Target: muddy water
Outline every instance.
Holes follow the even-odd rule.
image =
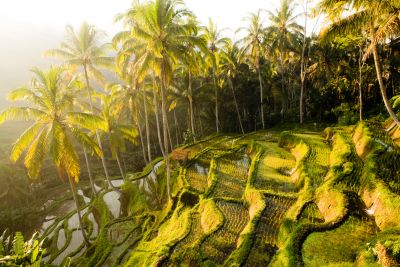
[[[62,249],[65,245],[66,240],[65,231],[64,229],[60,229],[59,232],[58,236],[57,245],[58,250]]]
[[[68,220],[68,228],[71,229],[75,229],[80,227],[79,222],[79,220],[78,213],[76,213],[72,215]],[[88,208],[86,208],[80,212],[82,213],[80,214],[85,214],[88,210]]]
[[[88,216],[88,218],[91,222],[93,226],[93,232],[92,230],[91,238],[93,238],[97,236],[98,234],[98,225],[93,215],[93,213],[90,213]]]
[[[56,216],[46,216],[45,220],[44,221],[41,226],[39,233],[42,234],[51,226],[55,223]]]
[[[83,238],[82,234],[80,230],[76,230],[72,233],[72,237],[70,242],[65,250],[59,254],[59,256],[51,263],[54,265],[60,266],[63,260],[71,253],[78,249],[78,247],[82,245],[83,243]]]
[[[111,191],[107,193],[103,196],[104,203],[105,202],[108,207],[108,208],[114,217],[114,218],[118,218],[120,214],[121,208],[121,204],[119,199],[120,195],[120,194],[114,191]]]
[[[149,181],[153,182],[151,183],[156,183],[157,181],[157,172],[163,163],[163,161],[161,161],[154,165],[153,169],[147,177],[140,180],[138,182],[139,187],[143,189],[147,192],[151,192],[149,184]]]
[[[203,166],[196,162],[194,165],[195,168],[197,173],[201,175],[203,175],[207,176],[208,174],[209,169]]]
[[[87,204],[91,202],[91,199],[85,195],[83,191],[81,189],[79,190],[78,191],[78,195],[82,196],[84,200],[85,204]]]
[[[113,186],[117,187],[121,187],[124,183],[124,180],[122,179],[116,179],[118,180],[114,180],[110,182],[114,185]]]

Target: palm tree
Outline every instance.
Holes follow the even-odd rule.
[[[95,116],[88,114],[76,112],[72,112],[74,99],[74,90],[75,80],[71,79],[65,80],[64,71],[61,67],[52,67],[47,71],[43,71],[36,68],[32,70],[35,75],[29,87],[24,87],[11,91],[8,97],[11,101],[24,100],[28,105],[24,107],[13,107],[9,108],[0,114],[0,124],[7,120],[32,120],[35,122],[18,138],[13,147],[11,153],[11,160],[16,161],[25,153],[24,164],[31,178],[38,178],[46,157],[50,158],[54,164],[61,179],[67,176],[72,194],[76,205],[80,226],[86,244],[89,244],[89,240],[84,230],[75,183],[79,182],[80,170],[78,155],[73,145],[75,140],[81,143],[88,150],[100,156],[102,152],[99,147],[81,128],[104,128],[103,122]]]
[[[292,0],[281,0],[281,5],[279,9],[275,10],[275,14],[269,11],[268,10],[271,26],[266,28],[266,34],[265,38],[267,42],[271,42],[271,50],[276,50],[279,58],[280,63],[281,83],[281,88],[283,95],[285,92],[285,63],[289,49],[294,47],[299,42],[298,38],[303,31],[302,27],[296,23],[298,15],[294,15],[295,10],[294,1]]]
[[[94,110],[94,107],[92,99],[92,89],[90,85],[89,75],[94,77],[99,80],[103,80],[104,78],[101,72],[96,67],[109,67],[113,64],[114,59],[105,55],[109,47],[109,44],[104,44],[98,45],[100,34],[95,28],[95,27],[85,22],[80,27],[79,32],[75,32],[72,26],[68,25],[66,28],[67,33],[67,37],[66,41],[61,43],[59,49],[54,49],[46,51],[46,55],[64,59],[68,65],[73,66],[82,67],[85,77],[86,86],[88,93],[90,108],[93,114]],[[102,153],[101,159],[106,178],[109,184],[114,190],[119,191],[111,182],[106,164],[104,153]],[[96,136],[99,147],[103,150],[99,133],[96,130]]]
[[[364,60],[372,53],[375,65],[375,68],[380,90],[385,106],[390,116],[396,124],[400,127],[400,120],[392,108],[386,92],[386,87],[383,82],[381,65],[377,47],[379,43],[385,43],[388,38],[397,35],[400,29],[400,22],[399,15],[400,1],[396,0],[392,1],[380,0],[373,1],[363,0],[349,0],[338,3],[328,0],[323,0],[320,4],[321,11],[332,15],[337,19],[326,30],[322,32],[321,37],[325,42],[331,40],[334,36],[352,33],[358,34],[363,31],[367,31],[370,39],[370,45],[364,56]],[[351,7],[351,14],[341,18],[342,13],[349,11],[348,7]]]
[[[261,10],[256,13],[251,13],[247,19],[250,23],[249,27],[245,29],[247,31],[247,35],[242,39],[243,45],[242,52],[248,60],[253,69],[258,73],[259,84],[260,88],[260,109],[262,125],[263,130],[265,128],[264,109],[264,102],[262,77],[260,67],[260,61],[264,53],[265,47],[263,43],[263,37],[265,33],[261,18],[260,16]]]
[[[122,112],[121,110],[123,106],[119,105],[118,98],[115,98],[113,94],[108,95],[106,94],[99,94],[99,99],[100,97],[102,103],[101,108],[100,117],[103,121],[105,128],[104,133],[107,137],[112,155],[112,157],[116,159],[121,175],[121,176],[125,181],[125,175],[120,161],[119,154],[126,151],[126,146],[125,141],[129,141],[135,144],[136,140],[138,134],[135,128],[131,125],[122,124],[119,122],[120,116]]]
[[[145,83],[139,84],[135,77],[135,73],[132,67],[133,63],[129,61],[130,56],[119,50],[117,57],[116,71],[118,75],[125,83],[119,84],[115,84],[111,86],[114,97],[118,99],[120,105],[122,105],[124,110],[130,111],[132,122],[137,125],[141,142],[143,158],[145,163],[147,164],[152,161],[151,151],[150,132],[149,126],[148,111]],[[147,148],[147,156],[146,158],[145,143],[143,133],[143,129],[140,116],[140,98],[142,94],[145,123],[145,129]],[[139,92],[140,87],[142,87],[142,93]]]
[[[167,178],[167,189],[169,197],[171,198],[170,185],[169,143],[168,136],[167,101],[167,91],[173,77],[173,72],[180,58],[186,51],[187,44],[193,41],[187,34],[196,26],[187,19],[193,15],[183,7],[181,1],[167,0],[155,0],[143,4],[135,3],[133,8],[125,14],[129,16],[128,20],[132,21],[130,34],[128,43],[123,44],[130,51],[136,51],[135,56],[136,56],[134,66],[139,82],[142,82],[149,74],[153,76],[154,85],[157,83],[161,97],[161,107],[164,145],[163,154],[166,166]]]
[[[216,126],[216,130],[219,134],[219,126],[218,93],[218,89],[216,81],[216,76],[217,68],[219,64],[219,57],[218,50],[230,40],[221,36],[223,30],[219,30],[216,24],[209,18],[209,23],[208,27],[202,27],[203,34],[202,32],[202,37],[207,43],[209,51],[207,59],[208,59],[208,66],[212,68],[212,75],[215,93],[215,106]]]
[[[221,63],[222,72],[223,72],[228,81],[228,84],[231,90],[234,101],[237,114],[240,127],[242,134],[244,134],[244,130],[242,122],[241,113],[240,115],[239,106],[236,97],[233,81],[238,71],[239,58],[240,52],[239,48],[234,44],[231,43],[233,42],[229,42],[223,49],[221,53],[222,62]]]
[[[191,31],[187,33],[188,37],[192,41],[187,43],[186,53],[182,56],[182,66],[187,69],[188,83],[188,98],[189,104],[190,124],[192,133],[195,140],[196,134],[194,124],[194,119],[193,96],[193,87],[192,89],[193,81],[193,77],[198,76],[201,72],[200,68],[204,65],[204,60],[201,52],[206,53],[207,47],[206,40],[203,39],[203,36],[199,36],[198,33],[197,21],[193,20],[192,23],[197,26],[189,28]]]

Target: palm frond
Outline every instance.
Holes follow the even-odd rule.
[[[37,136],[37,135],[41,130],[43,127],[43,125],[39,123],[35,123],[22,133],[21,135],[14,144],[11,151],[11,155],[10,157],[12,161],[16,162],[19,158],[23,152],[24,152]]]
[[[75,126],[79,126],[79,127],[93,131],[97,130],[106,131],[107,131],[107,125],[106,123],[101,117],[91,114],[79,112],[69,112],[66,116],[66,120],[68,124]]]
[[[37,109],[26,107],[10,107],[4,111],[0,114],[0,124],[4,123],[5,121],[14,120],[23,120],[28,121],[28,120],[40,118],[42,116],[47,115],[42,111]]]

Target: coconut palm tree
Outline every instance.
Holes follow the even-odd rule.
[[[63,179],[67,176],[72,194],[76,205],[80,226],[86,244],[89,244],[89,240],[85,232],[80,211],[80,207],[75,185],[79,181],[80,173],[80,168],[78,155],[73,145],[74,141],[78,141],[89,151],[101,156],[102,153],[99,147],[81,128],[104,128],[103,122],[94,115],[76,112],[72,112],[73,108],[75,89],[74,91],[75,79],[66,79],[65,74],[63,69],[59,67],[51,67],[48,71],[43,71],[36,68],[32,70],[35,75],[29,87],[24,87],[13,90],[9,93],[8,98],[13,101],[19,100],[23,100],[29,105],[22,107],[13,107],[9,108],[0,114],[0,124],[7,120],[27,120],[35,122],[28,129],[23,132],[14,145],[11,152],[11,159],[16,162],[24,153],[24,164],[31,178],[37,178],[40,174],[43,165],[46,158],[50,158],[56,167],[59,176]]]
[[[161,107],[164,145],[163,154],[166,166],[167,178],[167,189],[169,197],[171,198],[170,185],[170,168],[168,152],[169,150],[168,129],[167,108],[167,91],[173,77],[174,70],[180,58],[186,51],[187,44],[193,41],[188,37],[187,33],[197,26],[187,19],[193,15],[189,11],[185,9],[181,1],[169,0],[155,0],[143,4],[135,3],[133,9],[127,12],[129,16],[129,21],[132,21],[130,34],[128,43],[123,44],[130,51],[136,51],[134,67],[140,83],[150,74],[153,76],[154,85],[157,84],[161,98]]]
[[[137,143],[136,140],[138,134],[136,129],[131,125],[122,124],[120,121],[120,117],[122,112],[123,105],[120,105],[119,99],[112,94],[97,94],[101,101],[101,109],[99,113],[105,127],[104,130],[104,134],[106,135],[109,145],[111,151],[112,157],[116,159],[121,175],[121,176],[125,181],[125,175],[121,163],[120,159],[119,154],[126,151],[126,140],[134,144]]]
[[[242,122],[241,113],[240,115],[239,106],[236,97],[233,80],[235,77],[238,70],[240,51],[236,45],[231,42],[225,45],[221,53],[221,67],[222,71],[228,82],[228,86],[230,87],[234,101],[237,114],[240,127],[242,134],[244,134],[244,130]]]
[[[249,64],[258,74],[259,83],[260,87],[260,109],[262,125],[263,130],[265,128],[264,109],[264,104],[263,85],[261,72],[260,67],[260,61],[263,55],[265,50],[265,46],[263,42],[263,37],[265,34],[265,30],[262,24],[262,20],[260,14],[262,10],[258,10],[257,13],[251,13],[249,17],[245,19],[251,22],[248,28],[245,28],[247,34],[241,41],[243,44],[242,52],[244,57],[248,60]]]
[[[270,26],[266,28],[266,34],[265,39],[267,43],[270,43],[270,49],[276,52],[278,56],[280,64],[281,82],[281,88],[282,94],[285,94],[285,63],[288,58],[288,53],[290,49],[294,49],[300,42],[299,38],[304,29],[299,25],[295,22],[298,16],[294,14],[295,10],[294,0],[281,0],[281,4],[279,8],[275,12],[267,11],[269,15]],[[284,105],[282,108],[285,109]]]
[[[67,37],[66,41],[61,43],[59,49],[52,49],[45,52],[45,55],[64,59],[69,66],[74,67],[82,67],[85,78],[86,86],[88,93],[89,102],[92,113],[94,112],[94,104],[92,98],[93,90],[90,84],[89,76],[93,77],[101,81],[105,80],[102,74],[97,68],[99,67],[103,67],[107,68],[113,65],[114,61],[113,57],[108,57],[106,53],[109,48],[110,44],[99,44],[99,40],[101,36],[101,32],[97,31],[94,26],[88,24],[85,21],[80,27],[79,31],[77,33],[71,25],[66,26]],[[119,191],[111,182],[106,164],[104,152],[102,154],[101,159],[106,178],[109,184],[115,191]],[[99,146],[102,150],[102,145],[99,133],[96,130],[96,138]]]
[[[192,41],[187,43],[186,53],[183,56],[181,60],[182,66],[187,69],[188,89],[187,91],[188,93],[189,108],[190,122],[191,129],[194,139],[196,138],[196,134],[194,124],[194,119],[193,96],[193,78],[199,75],[204,64],[204,60],[202,56],[205,53],[207,53],[207,47],[206,40],[200,35],[198,31],[199,27],[198,26],[194,27],[190,27],[191,31],[187,32],[188,38]],[[198,22],[193,19],[192,23],[197,26]]]
[[[329,0],[322,0],[319,5],[320,10],[337,19],[326,29],[321,34],[321,39],[326,42],[334,38],[334,36],[352,33],[359,34],[366,31],[369,36],[370,45],[364,56],[365,59],[372,54],[374,60],[377,79],[384,104],[390,116],[396,124],[400,127],[400,120],[392,108],[386,92],[386,87],[383,82],[381,64],[378,52],[378,44],[384,44],[389,37],[398,36],[400,29],[400,20],[399,15],[400,1],[396,0],[389,1],[383,0],[370,1],[366,0],[350,0],[337,2]],[[342,15],[349,12],[349,7],[351,14]]]
[[[230,42],[228,38],[221,37],[222,33],[224,29],[219,30],[216,24],[209,18],[209,23],[207,27],[202,27],[202,37],[207,43],[209,51],[207,57],[208,67],[212,69],[212,77],[214,86],[215,94],[215,106],[216,126],[216,130],[219,134],[219,112],[218,105],[219,107],[218,100],[218,88],[216,80],[216,75],[217,69],[219,65],[219,49],[228,42]]]

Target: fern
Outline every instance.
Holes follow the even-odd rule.
[[[16,232],[13,241],[13,250],[15,255],[19,256],[24,254],[24,238],[21,232]]]

